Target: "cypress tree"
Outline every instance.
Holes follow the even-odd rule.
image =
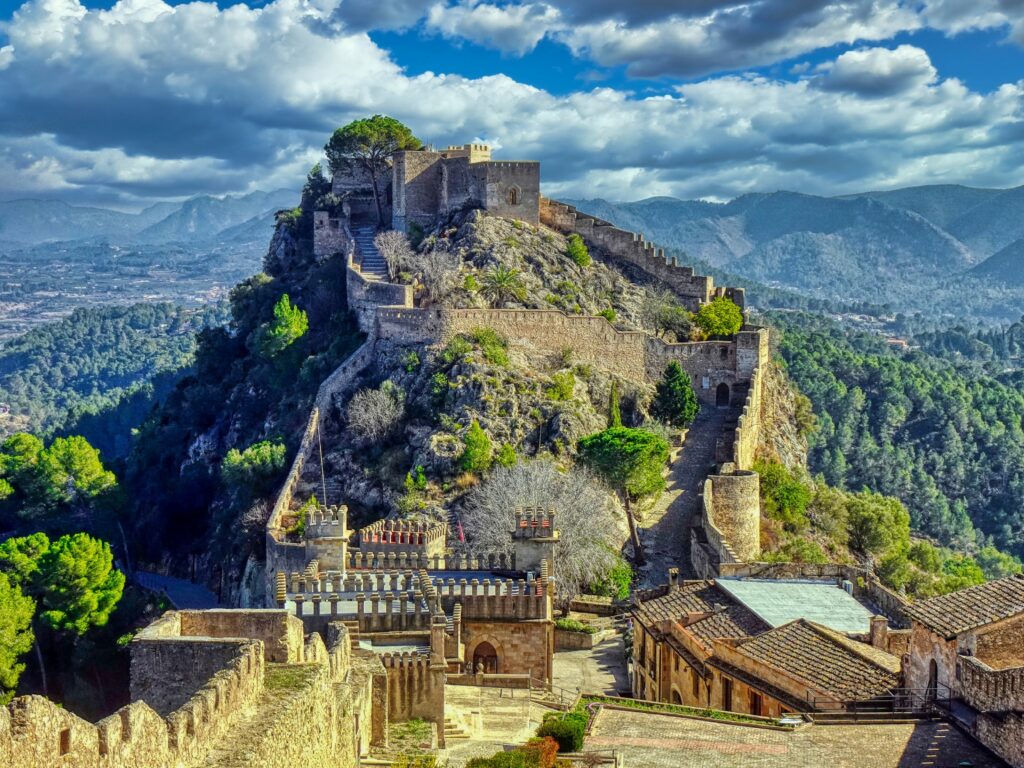
[[[689,377],[682,369],[678,362],[673,361],[667,366],[662,381],[656,385],[656,396],[652,405],[652,412],[655,417],[674,427],[683,427],[689,425],[694,419],[699,409],[698,402]]]
[[[613,380],[611,384],[609,403],[608,427],[621,427],[622,425],[618,387],[617,381]]]

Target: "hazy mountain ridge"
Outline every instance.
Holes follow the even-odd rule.
[[[578,209],[638,232],[662,246],[684,250],[688,257],[754,280],[808,292],[820,298],[862,300],[925,307],[928,289],[953,290],[964,279],[983,283],[997,293],[1024,284],[1024,260],[1014,245],[1024,237],[1024,188],[993,190],[944,185],[835,197],[822,197],[791,192],[749,193],[724,204],[659,197],[628,203],[612,203],[602,199],[571,201]],[[986,267],[977,267],[999,252],[1001,256]]]
[[[274,211],[295,204],[294,191],[281,189],[269,192],[260,191],[238,196],[215,197],[206,195],[193,197],[181,203],[158,203],[135,214],[100,208],[73,206],[59,201],[27,199],[0,202],[0,242],[22,246],[61,241],[88,240],[107,240],[122,243],[206,242],[221,239],[221,233],[257,219],[266,220],[268,229],[272,224]]]

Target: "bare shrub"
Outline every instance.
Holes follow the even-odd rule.
[[[405,392],[393,382],[388,379],[377,389],[363,389],[353,396],[347,408],[348,426],[357,436],[376,442],[391,436],[403,420],[405,409]]]
[[[576,467],[564,472],[549,460],[534,460],[494,470],[466,496],[463,527],[474,552],[512,553],[510,532],[515,530],[515,508],[530,506],[554,509],[556,527],[560,534],[554,565],[558,602],[566,605],[587,586],[605,578],[617,562],[617,554],[625,537],[621,525],[623,517],[614,498],[599,481],[583,468]]]
[[[459,284],[458,278],[461,261],[458,256],[442,249],[434,249],[417,257],[416,264],[416,270],[419,274],[426,298],[432,303],[438,303],[448,296]]]
[[[414,260],[414,254],[406,234],[396,230],[387,230],[379,233],[375,238],[374,243],[387,265],[390,280],[395,280],[399,273],[403,271],[411,271]]]

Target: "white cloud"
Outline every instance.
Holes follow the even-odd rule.
[[[893,96],[932,83],[938,75],[925,50],[909,45],[902,45],[894,49],[871,48],[848,51],[840,55],[828,69],[827,74],[818,79],[818,85],[827,90],[839,90],[876,98]]]
[[[825,73],[791,82],[748,76],[719,77],[683,85],[670,95],[646,98],[607,87],[557,96],[502,75],[472,79],[438,72],[409,76],[366,36],[338,26],[329,0],[275,0],[261,9],[200,4],[167,6],[157,0],[122,1],[109,11],[86,11],[73,0],[36,0],[21,9],[6,30],[13,51],[0,85],[0,198],[49,193],[71,199],[117,200],[126,203],[205,192],[218,193],[299,184],[333,126],[378,111],[403,119],[424,139],[438,145],[480,139],[502,145],[500,156],[541,159],[545,186],[551,193],[624,199],[654,194],[723,198],[751,190],[789,188],[822,193],[941,181],[1007,186],[1023,182],[1017,171],[1024,163],[1024,84],[1008,84],[990,94],[976,94],[954,79],[940,80],[926,56],[916,48],[865,49],[840,56]]]
[[[519,54],[528,52],[553,29],[558,28],[560,15],[556,9],[545,3],[531,3],[522,5],[500,6],[481,3],[476,0],[464,0],[450,7],[437,2],[426,15],[426,28],[440,33],[446,38],[463,39]]]

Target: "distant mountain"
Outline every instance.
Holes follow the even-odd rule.
[[[213,239],[223,231],[251,221],[255,216],[267,218],[276,210],[294,205],[296,201],[294,190],[278,190],[274,192],[255,192],[243,196],[219,198],[207,196],[199,196],[190,199],[164,218],[139,232],[136,239],[142,242],[166,242],[208,240]]]
[[[222,232],[246,224],[259,217],[271,223],[274,210],[293,205],[296,201],[294,192],[289,189],[222,197],[198,196],[181,203],[158,203],[138,213],[127,213],[106,209],[74,206],[58,201],[26,199],[0,203],[0,243],[30,245],[56,241],[105,240],[121,243],[207,242],[222,239]]]
[[[974,268],[973,273],[977,275],[994,279],[1011,286],[1024,286],[1024,237],[1013,242]]]
[[[959,239],[975,253],[979,262],[992,255],[1024,236],[1024,186],[1003,191],[990,200],[967,211],[950,224],[948,231]]]
[[[0,203],[0,241],[28,244],[58,240],[88,239],[99,236],[115,238],[127,238],[139,229],[137,215],[97,208],[72,206],[62,202],[49,200],[24,199]]]
[[[954,221],[975,207],[987,203],[1002,194],[1004,190],[975,188],[958,185],[930,185],[878,192],[869,192],[846,197],[853,198],[857,197],[873,199],[891,206],[915,212],[927,219],[938,227],[945,229]]]

